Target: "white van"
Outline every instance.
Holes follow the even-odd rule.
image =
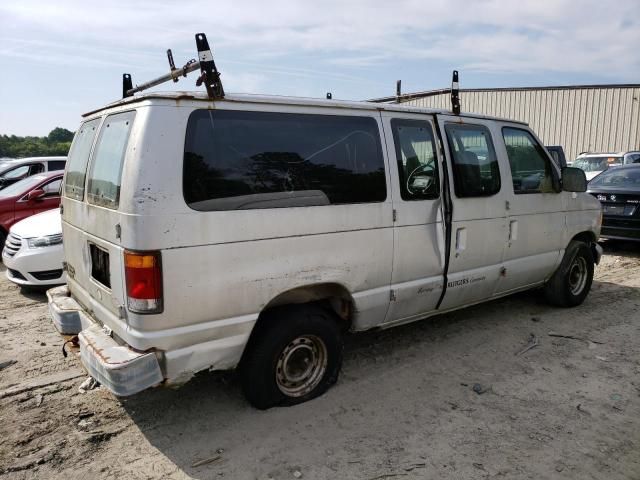
[[[559,306],[578,306],[588,293],[602,250],[596,245],[601,223],[600,203],[586,191],[585,173],[575,168],[558,169],[527,124],[501,119],[387,104],[232,94],[214,101],[203,93],[143,93],[87,114],[72,143],[64,181],[63,230],[68,285],[48,291],[52,319],[61,334],[78,334],[82,361],[89,373],[117,395],[129,395],[158,384],[182,384],[200,370],[238,369],[246,398],[258,408],[302,402],[324,393],[336,380],[342,364],[342,333],[398,325],[528,289],[544,286],[548,299]]]

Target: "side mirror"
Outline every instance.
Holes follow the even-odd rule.
[[[587,189],[587,182],[585,173],[582,169],[574,167],[566,167],[562,169],[562,190],[570,192],[585,192]]]
[[[33,201],[38,200],[44,197],[46,192],[42,189],[31,190],[27,195],[27,201]]]

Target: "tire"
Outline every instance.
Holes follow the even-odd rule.
[[[337,380],[343,357],[343,343],[337,317],[334,313],[315,304],[307,305],[279,307],[267,312],[253,332],[240,366],[240,381],[245,397],[255,408],[264,409],[279,405],[292,405],[305,402],[326,392]]]
[[[594,272],[594,261],[592,252],[589,245],[580,241],[571,241],[566,251],[563,259],[558,269],[544,287],[545,296],[548,302],[554,305],[562,307],[574,307],[582,304],[590,290],[592,284]]]

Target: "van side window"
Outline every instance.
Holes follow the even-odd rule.
[[[135,115],[134,111],[111,115],[106,117],[101,128],[90,168],[87,190],[87,198],[90,203],[114,209],[118,208],[123,164],[130,132]]]
[[[190,116],[187,128],[183,172],[183,192],[186,203],[193,209],[204,211],[271,208],[376,202],[386,200],[386,179],[378,124],[373,117],[342,116],[218,110],[196,110]]]
[[[391,122],[399,174],[401,199],[408,200],[436,199],[439,195],[439,182],[436,151],[433,133],[431,126],[428,122],[419,120],[392,119]]]
[[[503,127],[502,132],[511,169],[514,193],[518,194],[529,193],[549,193],[554,192],[552,171],[550,160],[540,145],[527,130],[509,127]]]
[[[65,179],[64,192],[66,197],[78,200],[82,200],[84,196],[84,190],[86,170],[92,145],[101,119],[98,118],[82,124],[76,133],[68,158],[68,165]]]
[[[479,125],[470,125],[448,124],[445,127],[448,144],[452,155],[454,186],[456,196],[460,198],[492,196],[500,191],[501,183],[499,168],[490,132],[486,127]]]

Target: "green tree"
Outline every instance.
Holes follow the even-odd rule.
[[[67,155],[73,138],[74,133],[66,129],[60,127],[56,127],[45,137],[33,137],[35,136],[20,137],[13,135],[0,135],[0,157],[21,158],[35,156],[58,156]]]
[[[48,134],[47,138],[50,143],[71,142],[73,138],[74,133],[66,129],[60,127],[56,127]]]

